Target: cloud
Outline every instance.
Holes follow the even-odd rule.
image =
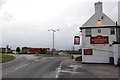
[[[0,48],[2,45],[2,26],[0,25]],[[3,4],[5,4],[6,0],[0,0],[0,11],[1,11]],[[0,22],[1,24],[1,16],[0,18]],[[2,12],[0,12],[0,13],[1,13]]]
[[[7,3],[6,2],[6,0],[0,0],[0,10],[2,8],[3,4]]]
[[[120,26],[120,0],[118,3],[118,23]]]
[[[81,2],[80,0],[8,0],[6,5],[3,7],[2,12],[4,16],[2,17],[5,17],[4,22],[2,25],[3,32],[2,34],[3,44],[4,46],[8,44],[14,48],[17,46],[23,47],[21,46],[40,47],[51,47],[52,49],[52,32],[50,32],[47,30],[54,28],[54,29],[58,29],[61,31],[56,32],[55,35],[55,48],[58,49],[71,49],[73,46],[73,39],[75,35],[79,33],[79,27],[87,21],[94,13],[94,3],[95,1],[93,0],[94,2]],[[108,2],[108,6],[105,2],[104,7],[106,12],[105,13],[109,14],[110,18],[112,15],[112,19],[116,19],[116,7],[113,8],[111,12],[110,13],[109,7],[110,9],[113,5],[114,7],[116,3],[112,4],[111,3],[109,4]],[[39,2],[42,1],[44,2]]]

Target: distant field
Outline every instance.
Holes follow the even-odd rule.
[[[1,63],[6,62],[12,60],[15,58],[14,56],[5,54],[0,54],[0,63],[3,62]]]

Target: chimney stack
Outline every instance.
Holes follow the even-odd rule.
[[[95,13],[102,13],[102,2],[98,2],[96,3],[95,4]]]

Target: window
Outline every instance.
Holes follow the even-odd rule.
[[[91,29],[89,28],[87,29],[86,30],[86,37],[90,37],[91,35]]]
[[[93,53],[92,49],[84,49],[84,55],[92,55]]]
[[[111,34],[115,34],[115,28],[110,28],[110,32]]]
[[[120,42],[120,28],[118,28],[118,42]]]

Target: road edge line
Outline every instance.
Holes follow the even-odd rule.
[[[56,74],[56,78],[59,78],[59,74],[61,71],[61,69],[63,61],[62,60],[59,66],[56,71],[57,71]]]

